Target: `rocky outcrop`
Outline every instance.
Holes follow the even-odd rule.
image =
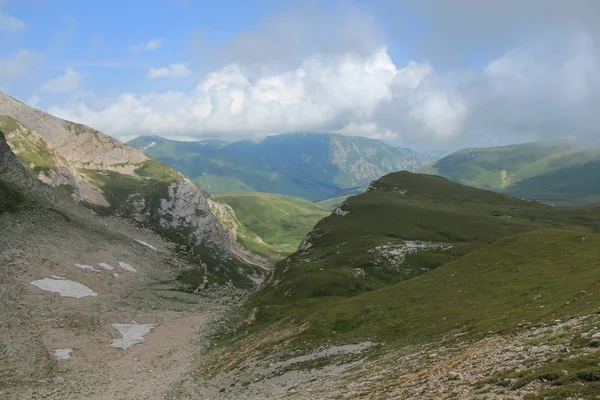
[[[68,161],[76,168],[112,170],[120,169],[123,173],[125,164],[138,164],[149,159],[145,154],[131,147],[125,145],[113,138],[87,126],[63,120],[37,109],[28,106],[5,94],[0,91],[0,115],[7,115],[19,121],[30,129],[41,135],[49,143]]]
[[[30,165],[30,173],[53,186],[73,186],[76,200],[85,200],[85,204],[93,204],[94,211],[106,215],[116,215],[133,221],[149,228],[189,250],[191,255],[200,257],[203,263],[212,262],[208,269],[227,277],[234,277],[237,282],[259,282],[266,273],[267,261],[244,250],[237,242],[236,232],[223,225],[211,212],[206,193],[173,169],[102,133],[85,126],[66,121],[30,107],[0,92],[0,115],[5,114],[11,117],[9,122],[16,146],[23,144],[25,150],[21,153],[21,164]]]

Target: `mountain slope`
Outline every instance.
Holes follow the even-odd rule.
[[[234,209],[237,217],[246,226],[268,243],[281,247],[282,251],[289,254],[295,251],[303,238],[319,220],[331,213],[306,200],[268,193],[243,193],[241,194],[223,194],[215,196],[228,204]]]
[[[567,145],[534,143],[498,147],[465,149],[447,156],[428,167],[422,168],[419,172],[439,175],[460,183],[472,186],[497,190],[510,195],[538,200],[559,205],[580,205],[594,203],[600,201],[600,183],[596,179],[600,157],[600,150],[576,150]]]
[[[14,155],[0,128],[0,316],[0,398],[9,400],[49,398],[56,399],[89,399],[100,400],[110,398],[161,399],[194,369],[189,351],[202,340],[201,329],[205,323],[222,312],[225,302],[235,301],[236,290],[207,284],[191,285],[185,282],[186,275],[199,269],[198,262],[177,251],[173,244],[149,230],[141,229],[122,219],[99,217],[70,197],[35,178]],[[145,384],[132,385],[134,379]]]
[[[179,142],[156,137],[141,137],[131,140],[129,144],[174,167],[205,189],[213,193],[234,192],[262,192],[275,193],[315,200],[319,200],[335,196],[347,189],[361,186],[389,172],[401,170],[412,170],[427,164],[437,153],[420,154],[408,149],[396,148],[377,140],[333,134],[299,133],[269,136],[259,141],[242,141],[228,144],[219,141]]]
[[[404,172],[390,174],[372,183],[366,193],[351,197],[330,216],[320,221],[304,240],[297,253],[277,264],[256,298],[259,304],[269,305],[263,312],[265,317],[273,317],[315,299],[353,296],[412,278],[434,269],[504,237],[546,228],[599,229],[600,208],[563,209],[509,197],[501,194],[460,185],[440,177]]]
[[[36,158],[43,154],[53,154],[45,159],[52,164],[65,163],[73,181],[72,190],[83,203],[101,215],[121,217],[153,230],[177,244],[180,250],[207,267],[210,274],[229,280],[240,286],[249,287],[260,281],[266,272],[267,262],[243,249],[237,242],[235,234],[222,224],[211,212],[207,194],[175,170],[161,162],[149,158],[141,152],[86,126],[65,121],[30,107],[0,92],[0,113],[9,115],[0,119],[10,141],[19,154],[21,163],[27,165],[34,164],[30,171],[38,176],[45,171],[56,171],[55,165],[44,166],[44,171],[37,171],[40,167]],[[63,186],[65,182],[62,175],[56,173],[47,175],[46,181],[53,186]],[[29,152],[22,143],[35,143],[38,147]]]
[[[212,376],[199,393],[210,393],[211,386],[226,387],[224,398],[266,395],[299,399],[308,392],[314,397],[415,398],[538,398],[536,394],[547,394],[554,398],[575,398],[596,395],[598,322],[597,308],[600,274],[597,264],[600,259],[600,208],[559,208],[458,184],[440,177],[405,172],[390,174],[372,183],[366,193],[349,198],[332,215],[320,221],[303,242],[298,252],[277,264],[270,277],[244,307],[243,320],[219,341],[225,344],[198,374]]]
[[[495,189],[506,187],[525,178],[537,175],[553,169],[559,168],[563,165],[562,158],[571,154],[573,150],[567,145],[557,144],[526,143],[514,145],[497,147],[464,149],[451,154],[420,170],[418,172],[442,176],[460,183],[476,187]]]
[[[522,180],[504,189],[504,193],[514,196],[534,199],[560,206],[568,206],[577,205],[596,204],[600,203],[600,160],[596,160],[576,165],[570,166],[558,169],[536,176]]]

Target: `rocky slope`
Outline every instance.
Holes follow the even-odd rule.
[[[197,259],[206,267],[208,273],[233,282],[238,286],[250,287],[260,281],[266,272],[268,264],[266,260],[247,251],[237,242],[237,237],[213,215],[207,199],[208,195],[176,171],[161,162],[151,159],[139,151],[89,127],[65,121],[26,105],[0,92],[0,116],[0,127],[5,131],[8,140],[18,154],[19,160],[31,173],[49,184],[69,193],[99,214],[106,216],[119,216],[151,229],[177,244],[180,250]]]
[[[198,271],[197,261],[177,252],[174,244],[149,230],[137,227],[120,218],[97,216],[73,199],[37,179],[18,161],[0,130],[0,398],[10,400],[50,398],[55,399],[163,399],[172,386],[177,386],[192,370],[197,344],[210,321],[214,321],[242,293],[230,286],[189,285],[180,278],[187,273]]]
[[[350,188],[362,186],[390,172],[401,170],[413,170],[434,161],[441,155],[437,152],[418,153],[409,149],[394,147],[378,140],[334,134],[300,133],[269,136],[259,141],[248,140],[231,143],[216,141],[180,142],[157,137],[140,137],[128,142],[133,146],[179,170],[206,190],[213,193],[234,192],[260,192],[275,193],[304,198],[313,201],[332,197]]]

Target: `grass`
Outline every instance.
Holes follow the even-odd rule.
[[[482,148],[464,149],[451,154],[429,166],[417,171],[423,173],[439,175],[460,183],[476,187],[492,189],[500,189],[525,178],[541,174],[550,170],[557,157],[569,153],[571,148],[567,145],[559,144],[525,143],[516,145]],[[502,175],[504,170],[507,173],[504,180]]]
[[[342,296],[347,297],[374,290],[420,275],[504,237],[544,228],[559,228],[598,229],[599,209],[560,209],[537,203],[515,199],[493,192],[463,186],[435,176],[406,173],[395,173],[382,178],[374,184],[374,190],[350,198],[342,208],[350,213],[344,216],[332,215],[320,221],[309,235],[310,249],[297,252],[275,266],[273,282],[278,281],[278,285],[269,284],[255,296],[258,302],[271,305],[271,310],[278,304],[289,306],[295,304],[302,309],[305,299]],[[406,240],[413,240],[452,244],[452,249],[426,251],[408,255],[403,265],[378,261],[379,254],[374,248],[382,245],[401,246]],[[366,272],[366,279],[356,274],[356,267]]]
[[[474,337],[480,337],[490,331],[497,333],[508,333],[524,322],[536,323],[553,321],[571,316],[596,312],[600,293],[600,272],[597,267],[600,257],[600,235],[586,232],[555,230],[541,230],[505,238],[423,275],[376,291],[322,305],[306,315],[312,326],[307,334],[317,339],[327,336],[347,339],[370,338],[396,344],[429,340],[455,330],[465,332]]]
[[[39,173],[56,167],[56,162],[60,157],[57,153],[52,150],[41,136],[34,134],[31,130],[12,118],[7,116],[0,116],[0,130],[5,133],[8,143],[22,165],[34,175],[38,175]]]
[[[555,170],[542,175],[523,180],[503,190],[509,194],[514,196],[532,198],[562,206],[591,204],[600,202],[600,160],[595,160],[579,165],[571,166]]]
[[[134,171],[138,176],[142,177],[151,178],[163,182],[173,182],[181,180],[182,176],[175,170],[162,162],[157,160],[150,159],[145,161],[138,166]]]
[[[276,264],[272,278],[248,302],[246,309],[259,308],[255,332],[284,320],[293,324],[307,324],[308,328],[295,341],[317,345],[330,341],[345,342],[368,339],[396,345],[432,340],[457,330],[467,333],[467,338],[476,338],[489,332],[504,333],[514,330],[520,323],[549,321],[596,310],[597,302],[591,293],[600,293],[600,238],[599,231],[600,208],[557,208],[534,202],[511,198],[494,192],[463,186],[439,177],[405,172],[387,175],[374,183],[367,193],[350,198],[342,208],[350,213],[344,216],[333,214],[318,223],[307,239],[313,245]],[[404,263],[382,262],[372,250],[379,245],[402,245],[406,239],[452,244],[453,248],[423,251],[407,255]],[[586,290],[590,297],[581,298],[581,290]]]
[[[220,194],[215,197],[225,202],[233,208],[238,219],[253,232],[257,234],[268,244],[278,246],[288,254],[294,252],[303,238],[319,220],[330,214],[330,212],[306,200],[281,195],[262,193],[243,193],[239,194]]]

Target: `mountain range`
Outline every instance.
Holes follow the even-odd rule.
[[[193,142],[184,142],[155,137],[139,137],[127,143],[152,157],[174,167],[205,190],[212,193],[238,192],[266,192],[304,198],[313,201],[334,197],[349,189],[362,186],[390,172],[401,170],[413,170],[426,165],[441,157],[443,153],[435,151],[420,153],[404,148],[395,147],[378,140],[337,134],[315,133],[297,133],[268,136],[261,140],[247,140],[229,143],[218,140],[208,140]]]

